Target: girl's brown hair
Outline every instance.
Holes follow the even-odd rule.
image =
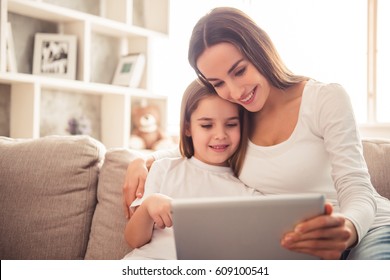
[[[190,126],[191,114],[197,109],[199,102],[205,98],[212,96],[217,96],[216,92],[212,88],[208,88],[197,79],[188,86],[183,95],[181,104],[180,125],[180,144],[179,142],[180,151],[183,157],[191,158],[194,154],[194,146],[192,141],[192,137],[186,135],[186,131]],[[241,106],[237,105],[239,110],[240,132],[241,139],[238,148],[229,160],[229,163],[235,175],[238,176],[241,170],[245,156],[248,143],[248,112]]]
[[[211,86],[199,70],[197,66],[197,61],[199,57],[204,51],[207,48],[222,42],[230,43],[237,47],[240,51],[273,86],[279,89],[285,89],[295,84],[308,79],[306,77],[295,75],[285,66],[267,33],[260,28],[250,17],[238,9],[227,7],[220,7],[212,10],[198,21],[193,30],[189,46],[188,57],[190,65],[194,68],[198,76],[207,86]]]

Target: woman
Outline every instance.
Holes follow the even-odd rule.
[[[245,184],[266,194],[277,194],[310,192],[323,193],[330,203],[326,207],[326,214],[299,224],[293,232],[287,233],[281,242],[282,246],[295,251],[315,255],[325,259],[338,259],[344,251],[342,258],[359,259],[390,259],[390,202],[378,194],[372,186],[363,155],[360,137],[348,95],[341,86],[334,84],[324,84],[311,79],[293,74],[283,63],[267,34],[246,15],[237,9],[229,8],[216,8],[198,21],[193,30],[189,50],[189,61],[200,79],[207,85],[214,88],[222,98],[241,105],[251,113],[250,131],[248,148],[243,166],[239,177]],[[125,195],[142,192],[142,188],[136,191],[134,180],[128,176],[124,188]],[[146,168],[135,167],[139,162],[129,167],[129,172],[134,172],[133,168],[137,169],[138,178],[145,176]]]

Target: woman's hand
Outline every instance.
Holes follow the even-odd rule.
[[[131,162],[128,166],[122,190],[123,190],[123,203],[124,213],[127,219],[129,219],[133,213],[131,213],[129,207],[133,201],[137,198],[141,198],[143,196],[144,190],[145,181],[148,173],[148,169],[153,161],[153,159],[137,158]]]
[[[281,241],[281,245],[287,249],[316,256],[322,259],[339,259],[343,251],[356,243],[357,237],[356,231],[352,223],[343,217],[332,214],[332,206],[329,204],[325,204],[325,214],[305,221],[297,225],[293,231],[286,234]]]

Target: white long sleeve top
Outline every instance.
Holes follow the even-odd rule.
[[[370,228],[390,223],[390,201],[378,194],[372,186],[363,154],[361,141],[349,97],[343,88],[337,84],[326,84],[311,80],[306,85],[303,92],[297,124],[289,139],[279,144],[272,146],[259,146],[249,141],[246,158],[239,178],[247,185],[260,191],[264,194],[307,193],[322,193],[333,204],[335,211],[339,212],[351,221],[356,228],[359,242]]]

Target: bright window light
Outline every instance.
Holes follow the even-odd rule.
[[[387,0],[379,0],[377,13],[378,17],[377,28],[377,122],[390,122],[390,112],[389,108],[390,102],[390,85],[389,80],[390,50],[390,40],[389,36],[390,32],[390,2]]]
[[[195,77],[195,73],[189,65],[187,58],[188,43],[193,27],[199,18],[212,8],[219,6],[231,6],[241,9],[252,17],[270,36],[285,63],[294,73],[304,75],[323,82],[333,82],[341,84],[350,95],[358,123],[367,123],[367,0],[297,0],[293,1],[287,0],[199,0],[193,1],[171,0],[169,49],[165,58],[170,67],[161,74],[162,84],[169,97],[168,132],[177,134],[179,127],[180,103],[182,94],[186,87]],[[384,94],[377,94],[382,107],[378,108],[381,115],[378,119],[390,121],[388,109],[383,106],[390,104],[388,98],[390,88],[385,76],[377,78],[383,82],[378,88]],[[387,6],[380,9],[386,30],[380,29],[383,34],[389,34],[390,18],[385,16],[390,13],[389,1],[381,1],[380,5]],[[390,50],[388,39],[386,44],[382,42],[378,46],[380,58],[385,62],[381,67],[390,64],[389,52],[380,54],[380,50]],[[386,72],[382,70],[383,76]]]

